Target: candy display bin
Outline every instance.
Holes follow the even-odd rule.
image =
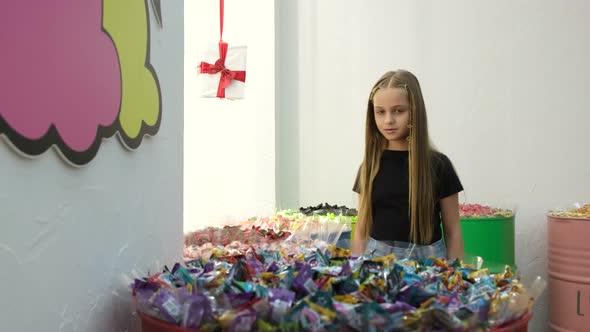
[[[147,315],[140,312],[138,312],[141,319],[142,332],[198,332],[198,329],[189,329],[174,325],[164,321]]]
[[[460,218],[462,234],[464,242],[464,250],[466,254],[482,257],[484,262],[483,268],[488,268],[491,273],[501,273],[507,264],[515,269],[515,231],[514,216],[506,217],[500,217],[472,218]]]
[[[171,324],[156,318],[151,317],[141,313],[139,313],[141,318],[142,326],[142,332],[198,332],[198,329],[188,329],[177,326]],[[528,324],[532,317],[532,313],[529,312],[519,319],[511,323],[501,327],[490,329],[489,332],[528,332]]]
[[[521,318],[504,326],[495,328],[489,330],[489,332],[528,332],[528,324],[529,322],[532,318],[532,313],[530,312],[521,317]]]
[[[590,292],[590,218],[574,218],[560,217],[548,215],[548,274],[550,315],[549,320],[551,328],[555,331],[590,331],[590,306],[588,300]]]

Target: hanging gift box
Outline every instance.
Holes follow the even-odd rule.
[[[246,46],[229,46],[223,39],[224,7],[224,1],[220,0],[220,40],[217,45],[205,48],[201,63],[198,67],[201,95],[204,97],[214,97],[232,99],[244,99],[246,72]]]

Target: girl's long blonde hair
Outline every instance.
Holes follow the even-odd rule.
[[[434,150],[431,146],[428,133],[426,110],[418,79],[410,72],[402,70],[386,72],[372,88],[368,102],[366,117],[365,144],[364,158],[360,172],[360,195],[359,218],[360,234],[366,239],[370,236],[373,224],[372,215],[372,196],[373,182],[379,170],[381,157],[389,142],[379,131],[375,122],[373,97],[378,90],[384,88],[401,88],[407,91],[410,107],[410,120],[408,141],[409,145],[409,192],[410,240],[415,244],[429,244],[433,236],[434,228],[432,221],[435,206],[434,187],[434,174],[432,170],[432,157]]]

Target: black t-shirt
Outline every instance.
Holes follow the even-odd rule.
[[[382,155],[380,169],[374,180],[372,195],[373,228],[370,236],[376,240],[385,241],[399,241],[410,242],[409,191],[408,151],[401,151],[385,150]],[[435,175],[435,196],[436,202],[433,217],[434,229],[432,243],[442,239],[440,207],[440,199],[462,192],[463,188],[451,162],[446,155],[436,152],[433,157],[432,164]],[[352,191],[360,193],[359,173],[358,174]]]

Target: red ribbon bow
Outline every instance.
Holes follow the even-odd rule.
[[[221,73],[220,81],[218,86],[217,97],[221,98],[225,98],[225,88],[229,86],[232,80],[236,80],[238,81],[245,82],[246,75],[246,71],[234,71],[229,69],[225,67],[225,62],[227,54],[228,48],[228,43],[221,41],[219,43],[219,50],[220,58],[213,65],[205,62],[200,62],[199,69],[200,73],[212,74]]]
[[[232,80],[235,80],[245,82],[246,72],[244,71],[233,71],[225,67],[225,62],[228,49],[228,44],[222,40],[223,38],[224,8],[224,0],[220,0],[220,32],[219,51],[220,57],[213,65],[202,61],[198,68],[200,73],[212,74],[221,73],[220,81],[218,86],[217,97],[221,98],[225,98],[225,88],[229,86]]]

